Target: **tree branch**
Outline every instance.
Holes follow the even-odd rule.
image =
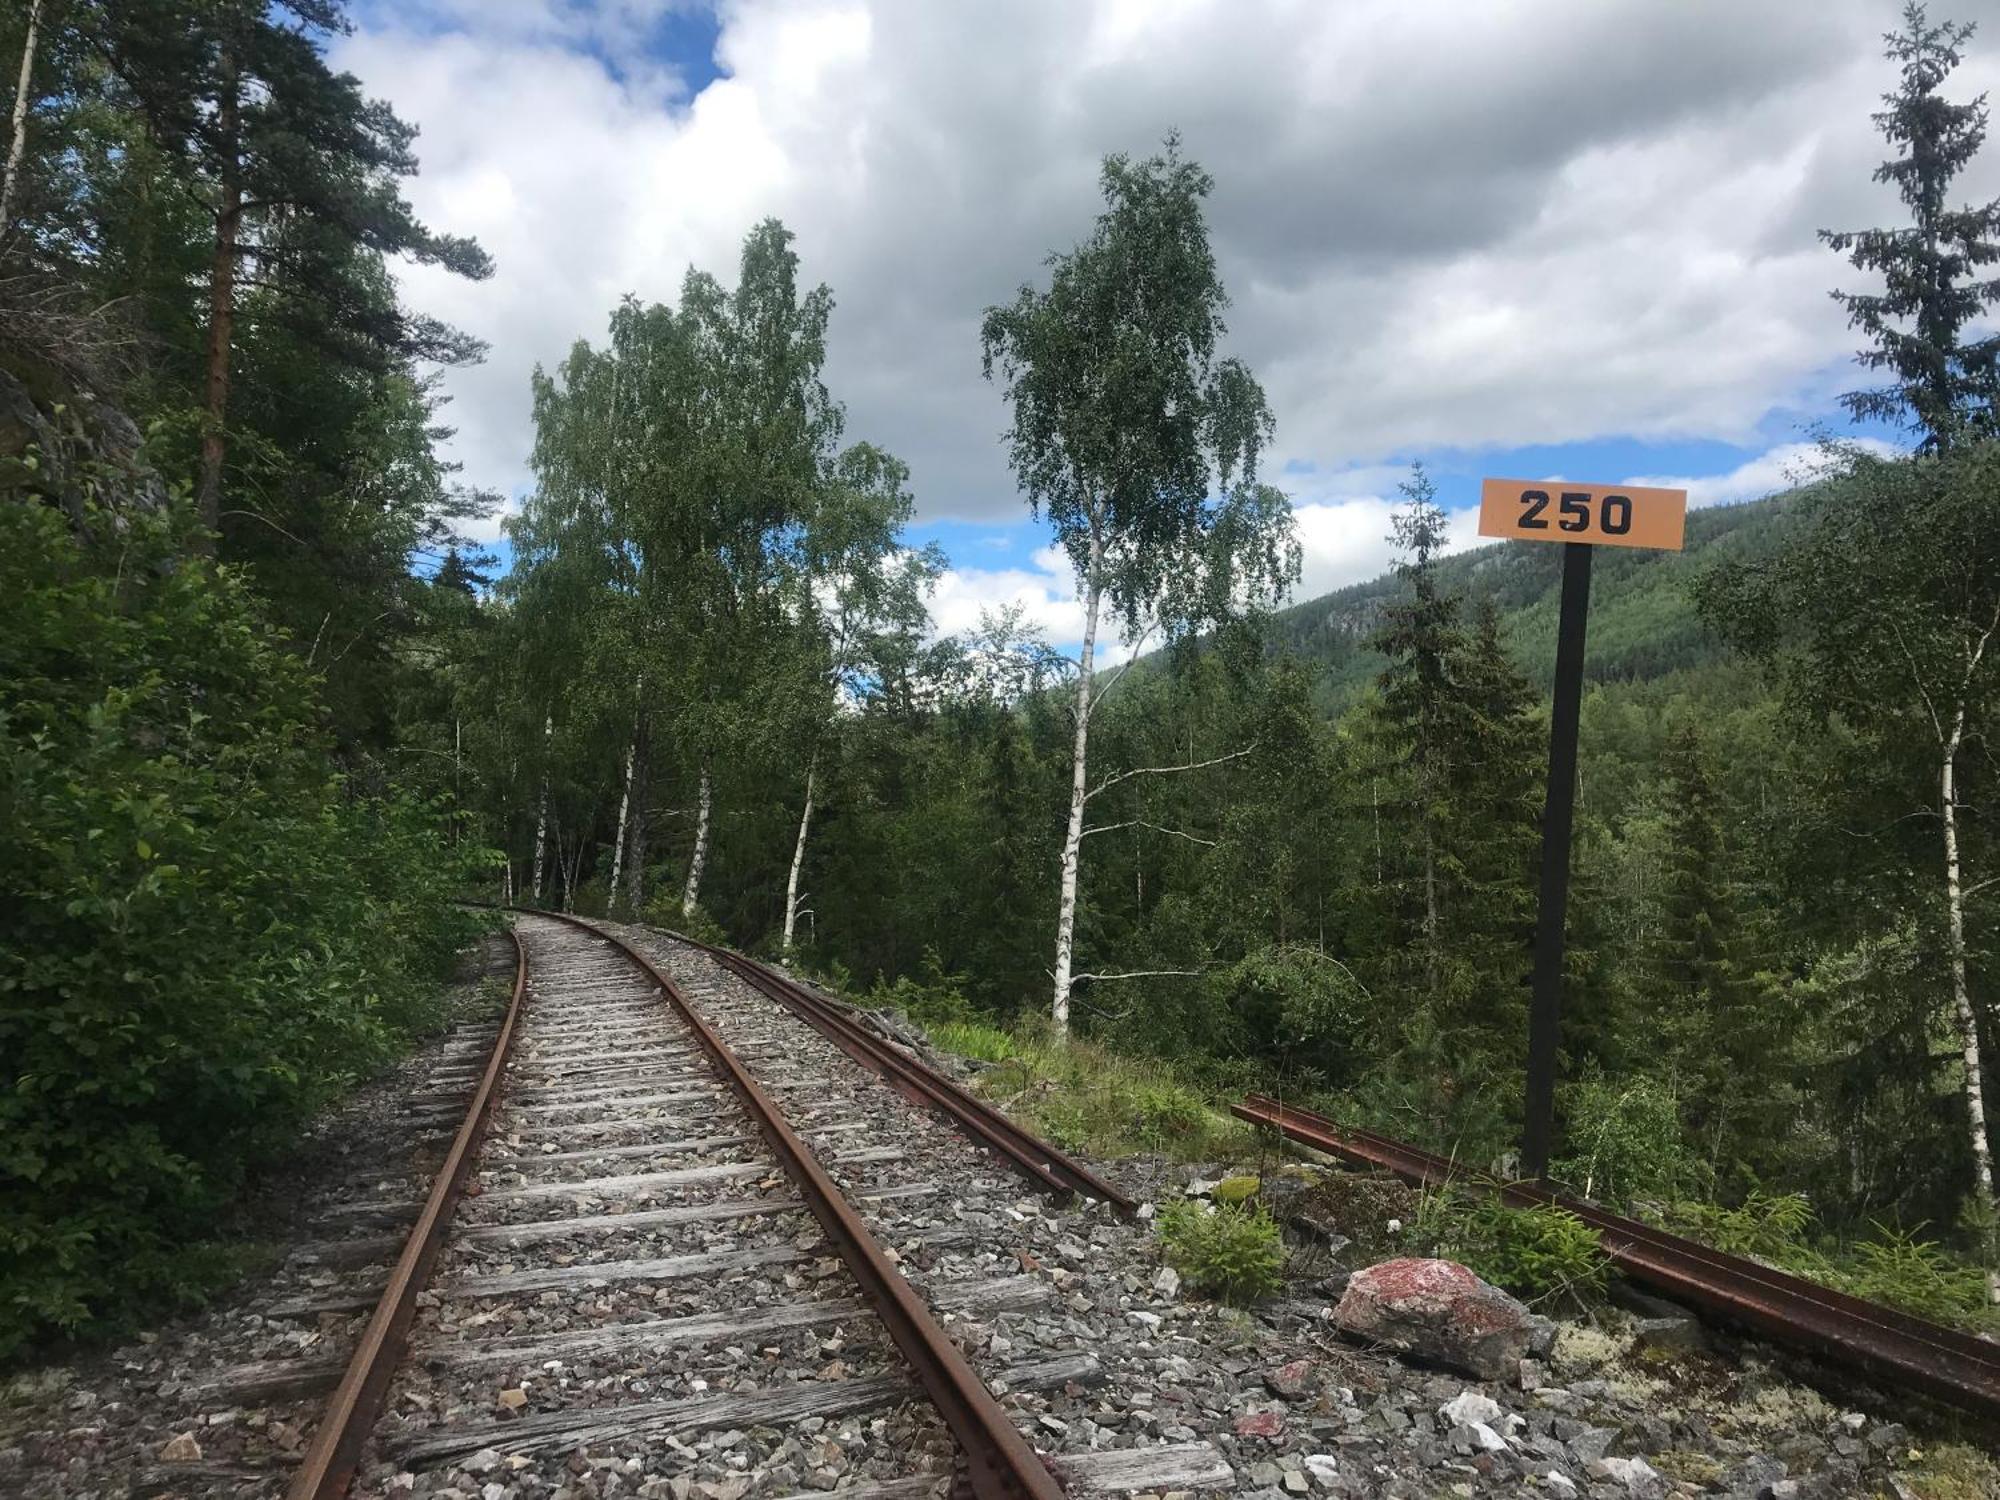
[[[1207,971],[1202,969],[1158,969],[1156,970],[1128,971],[1113,973],[1080,973],[1073,976],[1072,983],[1079,983],[1084,981],[1107,982],[1149,977],[1199,977]]]
[[[1242,758],[1254,752],[1258,746],[1254,745],[1203,761],[1174,765],[1135,768],[1109,776],[1096,787],[1085,794],[1086,802],[1117,784],[1140,776],[1175,773],[1202,769]]]
[[[1105,687],[1094,695],[1086,714],[1086,718],[1094,715],[1097,709],[1122,680],[1139,658],[1140,650],[1144,642],[1156,626],[1150,623],[1131,644],[1132,654],[1117,670]]]
[[[1178,837],[1206,847],[1216,847],[1219,841],[1199,837],[1178,829],[1168,827],[1140,819],[1132,819],[1117,823],[1084,828],[1079,836],[1084,837],[1097,833],[1119,830],[1132,827],[1141,827]]]
[[[1934,735],[1941,744],[1945,737],[1941,721],[1924,681],[1922,673],[1904,638],[1899,625],[1891,620],[1891,629],[1910,666],[1913,678],[1933,726]]]

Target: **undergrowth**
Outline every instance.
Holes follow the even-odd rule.
[[[1511,1207],[1490,1196],[1451,1186],[1424,1194],[1408,1237],[1414,1250],[1465,1264],[1486,1280],[1532,1302],[1555,1300],[1586,1304],[1600,1297],[1611,1269],[1596,1232],[1572,1213],[1551,1206]]]
[[[1820,1233],[1808,1201],[1799,1194],[1768,1195],[1754,1192],[1739,1206],[1727,1208],[1699,1202],[1676,1202],[1651,1215],[1668,1228],[1727,1252],[1749,1256],[1849,1295],[1882,1303],[1929,1320],[1985,1332],[2000,1332],[2000,1315],[1988,1304],[1983,1270],[1923,1236],[1923,1226],[1908,1230],[1876,1223],[1872,1238],[1843,1241]]]
[[[1149,1152],[1183,1161],[1213,1160],[1248,1151],[1254,1135],[1250,1128],[1212,1105],[1207,1094],[1163,1061],[1126,1056],[1089,1041],[1056,1039],[1045,1026],[1027,1022],[1006,1030],[980,1015],[964,995],[963,977],[945,971],[934,953],[927,953],[919,976],[878,983],[860,998],[865,1006],[898,1010],[920,1024],[938,1049],[988,1064],[977,1087],[1060,1148],[1109,1158]]]

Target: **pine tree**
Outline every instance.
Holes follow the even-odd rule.
[[[196,494],[202,521],[212,531],[219,525],[239,301],[252,292],[272,325],[309,336],[323,360],[376,372],[411,358],[448,362],[477,359],[481,345],[435,320],[404,312],[374,281],[381,256],[402,256],[478,279],[491,273],[490,259],[471,239],[433,233],[418,221],[398,190],[399,179],[415,173],[414,130],[383,103],[364,98],[356,78],[329,69],[319,43],[348,27],[340,0],[118,0],[117,4],[79,5],[74,22],[95,46],[183,183],[192,184],[212,223],[206,340],[201,362],[202,447]]]
[[[1891,372],[1893,384],[1842,397],[1857,418],[1901,421],[1921,432],[1925,449],[1940,449],[1963,437],[1994,433],[2000,416],[2000,334],[1968,339],[1965,334],[2000,297],[2000,280],[1984,273],[2000,259],[2000,201],[1951,208],[1948,201],[1953,181],[1980,151],[1989,118],[1984,94],[1959,104],[1941,98],[1938,89],[1961,61],[1961,49],[1976,29],[1970,24],[1930,23],[1924,4],[1911,0],[1903,11],[1903,29],[1886,35],[1886,57],[1902,64],[1901,84],[1873,119],[1900,154],[1878,167],[1874,180],[1893,184],[1913,215],[1909,227],[1821,232],[1821,238],[1862,271],[1880,273],[1887,285],[1881,294],[1833,292],[1871,344],[1856,356],[1866,368]]]

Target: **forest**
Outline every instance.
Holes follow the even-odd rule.
[[[673,301],[622,300],[533,383],[533,485],[508,523],[505,567],[465,537],[501,500],[459,483],[437,371],[482,357],[478,341],[402,302],[392,263],[488,275],[480,245],[418,221],[399,186],[419,169],[413,130],[324,59],[338,0],[37,0],[0,17],[0,58],[20,64],[0,211],[0,1277],[0,1356],[206,1294],[238,1269],[216,1226],[244,1182],[324,1107],[436,1026],[439,982],[486,917],[462,898],[612,915],[721,938],[921,1020],[1150,1059],[1203,1101],[1263,1087],[1506,1174],[1519,1132],[1558,552],[1514,542],[1446,555],[1447,518],[1421,466],[1402,485],[1394,576],[1299,604],[1290,502],[1267,469],[1276,418],[1254,371],[1232,355],[1205,205],[1215,183],[1172,135],[1154,155],[1103,159],[1100,213],[980,315],[978,344],[1022,498],[1072,563],[1086,622],[1079,651],[1059,650],[1014,612],[941,636],[926,607],[945,557],[906,540],[917,503],[908,466],[858,432],[826,375],[835,299],[782,222],[746,223],[736,265],[689,268]],[[1993,819],[2000,657],[2000,292],[2000,204],[1957,208],[1952,183],[1984,144],[1986,106],[1949,98],[1964,30],[1910,11],[1880,124],[1908,223],[1823,236],[1838,292],[1879,382],[1847,405],[1907,439],[1895,456],[1828,438],[1819,474],[1782,496],[1691,515],[1686,552],[1600,558],[1583,720],[1555,1175],[1591,1196],[1700,1224],[1787,1221],[1803,1243],[1900,1245],[1924,1273],[1999,1286],[1990,1113],[2000,869]]]

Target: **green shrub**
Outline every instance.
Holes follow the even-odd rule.
[[[1561,1295],[1585,1301],[1601,1293],[1611,1268],[1595,1230],[1566,1210],[1550,1206],[1510,1207],[1495,1197],[1444,1188],[1425,1195],[1411,1232],[1412,1240],[1426,1252],[1461,1262],[1490,1282],[1531,1301]]]
[[[891,983],[878,978],[874,986],[859,1001],[871,1009],[896,1009],[927,1029],[980,1020],[980,1015],[965,994],[966,976],[946,971],[936,949],[926,948],[918,977],[900,976]]]
[[[1278,1225],[1261,1206],[1241,1207],[1211,1206],[1192,1200],[1169,1204],[1160,1211],[1156,1231],[1166,1258],[1196,1292],[1243,1306],[1280,1289],[1284,1254]]]
[[[1656,1079],[1642,1075],[1613,1084],[1600,1076],[1586,1078],[1562,1091],[1569,1154],[1556,1164],[1556,1175],[1587,1198],[1623,1206],[1637,1196],[1680,1198],[1696,1192],[1705,1181],[1686,1149],[1677,1102],[1671,1092]]]
[[[1090,1145],[1090,1134],[1083,1109],[1077,1101],[1065,1098],[1055,1098],[1038,1105],[1033,1114],[1034,1123],[1049,1143],[1066,1152],[1082,1151]]]
[[[1740,1206],[1729,1208],[1698,1201],[1676,1201],[1667,1210],[1668,1226],[1727,1253],[1760,1257],[1782,1263],[1794,1261],[1807,1251],[1805,1236],[1813,1221],[1811,1206],[1802,1194],[1767,1195],[1753,1191]]]
[[[1211,1127],[1212,1113],[1203,1097],[1191,1089],[1170,1083],[1142,1082],[1132,1086],[1128,1094],[1133,1139],[1149,1150],[1166,1150],[1204,1140]]]
[[[1952,1258],[1935,1243],[1918,1239],[1916,1231],[1903,1232],[1877,1224],[1877,1239],[1853,1245],[1843,1266],[1832,1268],[1825,1278],[1835,1288],[1861,1298],[1885,1303],[1917,1316],[1948,1324],[1982,1319],[1988,1312],[1984,1272],[1977,1266]]]
[[[51,508],[0,503],[0,1058],[0,1358],[47,1330],[105,1327],[139,1306],[154,1313],[198,1296],[228,1273],[229,1256],[203,1246],[247,1173],[353,1078],[381,1064],[407,1036],[437,1020],[438,979],[483,921],[452,904],[469,868],[447,851],[436,810],[403,798],[357,798],[331,773],[314,680],[268,627],[238,575],[189,556],[175,520],[135,515],[88,547]]]

